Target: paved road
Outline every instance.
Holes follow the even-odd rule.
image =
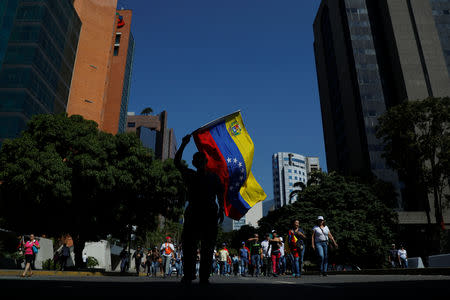
[[[411,275],[331,275],[325,278],[311,275],[306,275],[299,279],[288,277],[269,278],[235,277],[212,277],[210,286],[201,288],[196,281],[189,287],[183,286],[176,277],[167,279],[157,278],[135,277],[43,276],[37,276],[30,278],[19,278],[15,276],[0,276],[0,289],[2,296],[6,292],[13,292],[13,295],[3,299],[24,299],[23,295],[30,295],[47,297],[49,296],[85,298],[94,296],[98,299],[120,298],[125,299],[141,297],[164,299],[209,299],[213,300],[218,299],[236,300],[241,299],[272,299],[276,300],[289,299],[354,299],[358,298],[383,300],[394,298],[407,300],[412,299],[450,299],[450,276],[433,275],[429,276]]]

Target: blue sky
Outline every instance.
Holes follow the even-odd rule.
[[[130,97],[128,110],[138,113],[145,107],[151,107],[155,113],[167,110],[169,127],[174,128],[179,146],[183,136],[212,120],[240,109],[247,129],[255,145],[255,152],[252,170],[257,180],[264,189],[270,200],[273,196],[271,155],[276,152],[295,152],[303,155],[319,157],[322,168],[326,170],[325,153],[313,47],[313,31],[312,26],[320,1],[282,0],[119,0],[119,5],[134,11],[132,27],[136,45]],[[186,149],[183,158],[190,163],[196,148],[192,140]]]

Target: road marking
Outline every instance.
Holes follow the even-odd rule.
[[[296,284],[296,282],[286,281],[276,281],[276,283],[287,284]]]

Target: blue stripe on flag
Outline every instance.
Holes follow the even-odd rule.
[[[209,129],[210,133],[222,154],[227,164],[229,176],[229,183],[227,197],[233,207],[243,215],[251,208],[242,197],[239,192],[247,177],[245,161],[240,151],[228,132],[224,121],[215,126]]]

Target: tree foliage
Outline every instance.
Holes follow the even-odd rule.
[[[170,160],[163,162],[155,159],[152,151],[144,147],[135,134],[120,134],[114,135],[99,131],[95,122],[86,120],[76,115],[68,117],[65,113],[58,115],[39,115],[32,118],[27,128],[19,138],[5,141],[0,151],[0,176],[2,197],[0,204],[0,216],[4,221],[3,226],[24,233],[34,232],[55,236],[68,232],[74,239],[76,245],[84,245],[84,241],[102,239],[108,234],[118,235],[122,237],[128,236],[130,225],[137,225],[140,230],[153,229],[157,226],[157,216],[162,215],[178,220],[183,204],[183,186],[180,174]],[[81,250],[79,246],[75,250],[77,263],[81,260]]]
[[[341,176],[334,173],[328,174],[317,172],[312,175],[308,185],[296,193],[298,198],[296,202],[271,212],[259,221],[259,234],[269,233],[273,229],[277,230],[282,237],[286,236],[294,220],[299,220],[302,227],[307,235],[307,246],[306,259],[311,259],[316,257],[311,248],[311,239],[312,229],[319,215],[323,215],[333,235],[339,244],[339,248],[331,250],[330,263],[346,263],[355,264],[361,267],[380,267],[385,263],[387,251],[390,244],[395,240],[394,231],[397,216],[390,206],[395,199],[395,193],[392,186],[378,181],[370,185],[361,183],[354,179]]]
[[[448,193],[450,165],[450,97],[436,98],[431,97],[420,101],[408,101],[390,109],[379,119],[379,125],[377,129],[377,137],[383,140],[385,146],[384,155],[389,166],[398,171],[400,175],[406,182],[406,186],[409,190],[407,202],[416,196],[420,197],[428,216],[428,220],[430,224],[428,194],[432,194],[434,201],[434,214],[438,223],[442,221],[442,210],[448,202],[450,196]]]
[[[141,112],[141,115],[151,115],[153,113],[153,109],[149,107],[144,108]]]

